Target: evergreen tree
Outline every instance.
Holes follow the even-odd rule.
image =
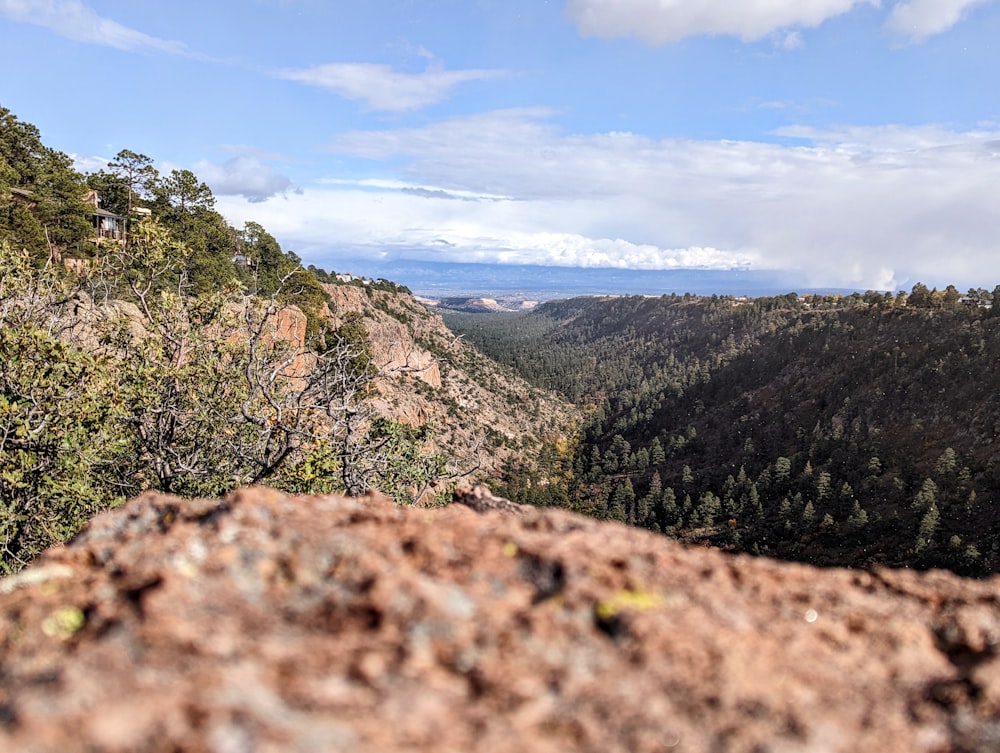
[[[125,198],[124,204],[118,204],[113,208],[109,206],[106,208],[124,215],[131,220],[133,207],[137,205],[137,201],[146,201],[152,198],[152,192],[159,179],[159,174],[153,166],[151,157],[123,148],[109,164],[108,171],[119,180],[124,188]]]
[[[74,169],[72,160],[65,154],[44,146],[39,131],[35,126],[21,122],[6,108],[0,107],[0,187],[4,187],[0,199],[0,240],[5,238],[30,251],[37,263],[60,250],[74,248],[91,237],[90,211],[83,202],[87,187],[82,176]],[[10,189],[22,190],[21,200],[13,200]]]
[[[650,463],[653,468],[660,468],[666,463],[666,457],[664,449],[659,439],[660,438],[654,438],[650,445]]]
[[[928,287],[919,281],[912,288],[907,300],[907,305],[916,308],[931,308],[934,304],[932,294]]]
[[[831,494],[831,474],[823,470],[817,477],[816,486],[817,500],[822,501]]]
[[[762,522],[765,516],[759,493],[755,483],[751,483],[748,493],[747,502],[747,506],[752,516],[755,521]]]
[[[195,218],[214,208],[215,200],[210,188],[191,171],[175,169],[167,176],[159,180],[154,188],[159,211],[158,215],[177,231],[178,237],[183,241],[191,241],[190,233]]]
[[[937,530],[940,519],[940,515],[937,506],[932,501],[921,521],[916,542],[916,553],[921,553],[931,546],[934,535]]]
[[[659,509],[658,516],[663,522],[663,526],[672,526],[678,524],[680,515],[680,510],[677,504],[675,491],[670,487],[666,487],[663,491]]]
[[[789,458],[785,457],[778,457],[775,462],[775,481],[780,485],[786,484],[789,482],[791,471],[791,462]]]
[[[866,511],[861,506],[859,501],[856,498],[853,502],[851,513],[847,521],[849,525],[855,528],[862,528],[868,524],[868,516]]]
[[[623,483],[616,485],[608,503],[608,508],[607,515],[608,519],[632,523],[634,522],[634,513],[632,512],[635,501],[635,494],[630,480],[626,479]]]
[[[700,496],[698,507],[696,511],[698,522],[705,526],[713,526],[721,512],[721,503],[718,497],[708,490]]]
[[[643,526],[652,528],[655,526],[657,507],[661,504],[663,495],[662,481],[658,471],[654,471],[647,492],[640,501],[638,506],[637,523]]]
[[[912,505],[913,510],[926,510],[937,502],[938,488],[937,484],[931,479],[926,478],[919,491],[914,498]]]
[[[957,454],[953,448],[947,447],[937,461],[935,468],[935,473],[940,476],[948,476],[954,474],[957,468]]]
[[[877,477],[882,474],[882,464],[880,459],[876,456],[872,456],[869,460],[867,466],[867,471],[870,476]]]

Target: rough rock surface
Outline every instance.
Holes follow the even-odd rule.
[[[180,751],[588,751],[903,752],[1000,751],[1000,581],[968,581],[943,573],[830,571],[685,547],[643,531],[581,518],[561,511],[479,512],[465,504],[430,510],[395,507],[384,498],[289,497],[264,489],[240,491],[221,501],[189,501],[149,494],[95,520],[69,546],[51,551],[29,569],[0,583],[0,751]]]

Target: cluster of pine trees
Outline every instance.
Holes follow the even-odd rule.
[[[532,313],[506,316],[448,316],[449,325],[541,385],[559,390],[589,409],[589,419],[577,441],[541,454],[542,469],[508,468],[505,490],[521,501],[562,505],[600,517],[617,519],[692,541],[706,541],[735,550],[770,554],[821,564],[943,566],[967,574],[992,574],[1000,564],[1000,514],[994,502],[1000,480],[1000,410],[993,398],[1000,383],[1000,293],[977,289],[961,295],[952,287],[938,292],[918,283],[909,293],[811,297],[783,296],[745,301],[727,297],[666,296],[659,298],[576,299],[549,303]]]

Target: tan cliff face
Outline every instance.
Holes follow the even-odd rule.
[[[576,410],[554,396],[534,389],[510,371],[502,369],[448,330],[437,313],[429,311],[409,294],[370,289],[353,285],[324,285],[331,298],[325,313],[335,327],[358,314],[370,337],[374,363],[386,376],[377,380],[372,398],[377,412],[411,426],[430,424],[434,437],[428,449],[440,452],[455,461],[454,468],[463,471],[476,468],[483,477],[496,473],[509,454],[523,452],[520,448],[572,429]],[[66,307],[65,318],[74,325],[66,330],[75,342],[86,349],[100,349],[98,332],[104,321],[119,319],[131,337],[140,341],[148,335],[145,317],[135,304],[115,300],[98,306],[82,292]],[[311,365],[306,345],[306,316],[295,305],[278,308],[265,327],[263,341],[285,341],[291,349],[303,351],[287,367],[287,376],[302,376]],[[246,312],[235,303],[227,305],[229,316],[239,323]]]
[[[443,323],[438,326],[429,313],[411,297],[405,294],[373,290],[368,292],[362,287],[323,285],[332,298],[329,307],[334,324],[339,324],[348,313],[361,313],[371,338],[376,365],[389,371],[410,373],[436,389],[442,386],[440,372],[435,357],[415,341],[416,336],[440,335]]]
[[[824,570],[686,547],[644,531],[551,510],[510,508],[484,494],[468,496],[466,504],[431,510],[399,507],[382,498],[291,497],[263,488],[239,491],[222,500],[190,500],[147,494],[93,520],[79,537],[0,585],[0,751],[257,751],[494,753],[623,752],[988,753],[1000,745],[1000,580],[970,581],[940,572]]]
[[[487,471],[498,469],[505,458],[519,446],[567,431],[574,425],[576,410],[554,396],[535,389],[513,373],[496,364],[449,331],[438,313],[427,309],[409,294],[383,291],[352,285],[323,285],[331,297],[330,310],[333,323],[341,323],[348,314],[359,312],[372,340],[375,363],[391,375],[380,383],[376,406],[394,419],[411,424],[431,423],[437,433],[436,445],[442,450],[459,456],[486,437],[482,427],[490,427],[495,436],[502,437],[502,444],[487,445],[481,457]]]

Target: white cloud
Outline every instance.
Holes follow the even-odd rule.
[[[28,23],[47,28],[59,35],[71,40],[107,46],[127,51],[154,51],[182,55],[193,55],[181,42],[157,38],[102,17],[79,0],[0,0],[0,14],[15,22]]]
[[[958,133],[942,125],[907,126],[897,125],[877,126],[844,126],[823,130],[805,126],[791,126],[775,129],[774,134],[823,145],[831,148],[848,149],[857,154],[907,155],[907,160],[918,154],[931,154],[938,150],[963,143],[988,142],[996,136],[996,131],[988,128]]]
[[[737,36],[744,41],[754,41],[773,33],[782,32],[778,45],[786,49],[797,49],[804,44],[798,29],[815,27],[832,18],[850,12],[861,6],[881,7],[881,0],[749,0],[578,0],[568,0],[567,13],[582,35],[611,38],[633,36],[655,45],[675,42],[685,37],[705,34]],[[917,41],[946,31],[961,21],[971,9],[994,0],[900,0],[894,3],[886,25],[892,33]]]
[[[266,164],[254,156],[241,155],[220,163],[205,161],[198,162],[192,168],[199,178],[207,183],[216,195],[236,195],[243,196],[251,202],[262,202],[268,198],[286,192],[292,184],[288,177],[276,173]]]
[[[220,199],[219,208],[233,222],[240,224],[254,218],[302,257],[328,263],[335,250],[352,254],[415,256],[436,261],[542,264],[554,266],[647,269],[708,268],[726,269],[751,267],[756,258],[751,252],[736,253],[707,247],[668,248],[616,238],[589,237],[578,233],[545,230],[546,222],[540,215],[553,209],[542,204],[528,208],[509,201],[502,207],[493,202],[470,207],[433,192],[375,191],[345,186],[338,188],[313,188],[291,197],[253,205],[233,199]]]
[[[730,0],[568,0],[567,13],[584,36],[610,37],[635,36],[651,44],[675,42],[687,36],[708,34],[737,36],[745,41],[757,40],[777,31],[795,27],[814,27],[833,17],[846,13],[861,5],[879,5],[879,0],[742,0],[736,2]]]
[[[987,4],[993,0],[906,0],[895,5],[887,22],[887,28],[894,33],[905,37],[912,41],[921,41],[926,38],[946,31],[961,21],[973,7]]]
[[[544,110],[512,110],[458,118],[420,128],[343,133],[334,141],[335,152],[372,161],[369,174],[307,188],[303,193],[250,206],[245,200],[229,199],[219,205],[237,219],[256,218],[305,258],[328,259],[331,249],[369,254],[406,254],[471,261],[512,261],[546,264],[648,268],[751,266],[755,268],[800,271],[815,285],[878,288],[908,287],[919,278],[928,284],[993,287],[1000,278],[1000,228],[995,217],[995,187],[1000,181],[1000,131],[956,132],[943,127],[852,127],[822,132],[804,128],[783,129],[781,136],[802,139],[801,146],[759,142],[653,139],[629,133],[567,134],[553,126]]]
[[[348,99],[365,102],[369,109],[381,111],[402,111],[418,109],[445,100],[456,86],[467,82],[498,78],[508,74],[501,70],[475,69],[448,71],[435,64],[423,73],[406,73],[395,71],[388,65],[367,63],[331,63],[302,69],[286,69],[275,72],[277,77],[328,89]]]
[[[797,30],[795,30],[784,35],[779,44],[781,48],[788,51],[802,49],[805,45],[801,32]]]
[[[107,169],[110,160],[104,157],[85,155],[71,154],[69,155],[73,162],[73,167],[78,171],[85,174],[99,171]]]

